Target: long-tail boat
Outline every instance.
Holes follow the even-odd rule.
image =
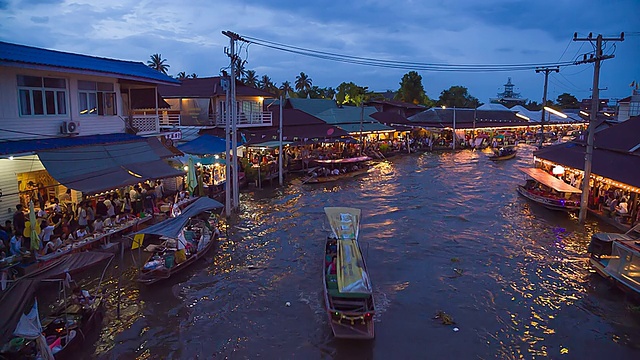
[[[161,240],[165,240],[162,246],[154,248],[153,253],[145,263],[138,276],[138,282],[149,285],[168,278],[187,267],[202,257],[212,248],[215,241],[219,235],[215,219],[212,219],[205,211],[222,207],[222,203],[206,197],[201,197],[183,210],[181,214],[144,229],[135,234],[142,234],[159,236]]]
[[[369,171],[369,167],[366,162],[373,159],[367,156],[360,156],[358,157],[339,159],[317,159],[313,161],[316,166],[310,171],[306,177],[302,179],[302,183],[323,183],[336,181],[341,179],[355,177],[366,173]]]
[[[325,242],[322,271],[325,305],[330,325],[336,338],[357,339],[374,339],[374,322],[375,306],[372,289],[366,265],[358,240],[359,226],[361,215],[361,209],[342,207],[326,207],[324,208],[333,232],[332,236],[328,237]]]
[[[581,190],[570,185],[539,168],[525,168],[519,167],[518,169],[531,177],[524,185],[518,185],[517,190],[521,195],[551,210],[569,211],[576,211],[580,209],[580,198]]]

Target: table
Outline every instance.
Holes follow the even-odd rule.
[[[88,236],[81,240],[75,242],[60,249],[55,252],[42,256],[36,256],[36,260],[41,264],[63,256],[70,253],[84,251],[89,249],[102,242],[106,245],[114,236],[121,235],[129,230],[134,229],[141,224],[149,221],[153,218],[149,216],[144,218],[138,218],[128,221],[121,226],[109,229],[102,233],[98,233]]]

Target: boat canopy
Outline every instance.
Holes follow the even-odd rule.
[[[337,270],[338,290],[342,293],[360,293],[371,294],[372,290],[369,278],[365,267],[364,262],[357,239],[358,238],[361,213],[361,209],[342,207],[325,207],[324,209],[338,244]]]
[[[537,181],[559,192],[566,193],[582,193],[582,191],[549,174],[543,170],[538,168],[525,168],[519,167],[518,169],[531,177]]]
[[[334,164],[353,163],[357,163],[373,159],[367,156],[361,156],[359,157],[348,158],[342,159],[324,159],[322,160],[318,159],[314,159],[314,162],[318,163],[329,164]]]
[[[170,238],[177,238],[189,220],[191,218],[205,211],[223,207],[223,204],[207,197],[201,197],[185,208],[179,216],[165,220],[159,223],[139,231],[134,234],[144,234],[164,236]]]

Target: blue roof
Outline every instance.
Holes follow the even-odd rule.
[[[3,42],[0,42],[0,62],[31,64],[60,68],[100,72],[102,73],[123,76],[134,80],[145,81],[164,84],[180,84],[180,81],[172,78],[140,62],[126,61],[64,52],[33,47]]]
[[[124,142],[137,141],[143,139],[143,137],[135,135],[123,133],[117,133],[115,134],[93,135],[88,136],[68,137],[62,137],[42,139],[11,141],[0,142],[0,156],[4,155],[8,156],[47,150],[78,146],[102,144],[108,144]]]
[[[186,143],[178,146],[178,149],[183,152],[188,154],[199,155],[218,154],[226,151],[226,140],[219,137],[207,134],[203,134],[197,138]]]

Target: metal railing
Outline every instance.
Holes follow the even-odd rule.
[[[243,112],[239,112],[237,120],[237,126],[242,127],[264,126],[268,126],[272,125],[272,112],[251,112],[247,113]],[[226,113],[214,113],[215,118],[215,122],[216,126],[225,126],[227,119]]]

